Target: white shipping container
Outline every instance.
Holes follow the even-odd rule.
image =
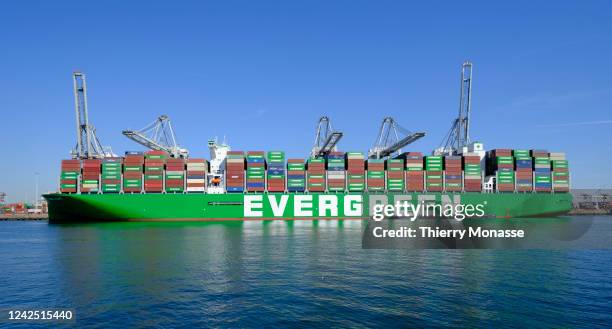
[[[184,171],[165,171],[166,175],[183,175],[184,173]]]
[[[194,167],[192,168],[206,167],[206,163],[188,163],[185,165],[189,168],[191,168]]]
[[[553,152],[549,153],[550,160],[566,160],[566,156],[565,153],[561,152]]]

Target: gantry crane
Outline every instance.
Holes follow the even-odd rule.
[[[75,104],[77,136],[77,142],[75,147],[71,153],[73,158],[80,159],[103,158],[109,156],[113,156],[111,148],[103,147],[96,133],[95,127],[89,123],[88,112],[87,94],[86,77],[84,73],[80,72],[73,72],[73,84]]]
[[[140,130],[124,130],[122,134],[134,141],[152,150],[159,150],[167,152],[173,157],[177,158],[179,157],[184,158],[188,158],[188,152],[186,149],[180,148],[176,141],[176,138],[169,117],[166,115],[161,115],[154,121]]]
[[[472,70],[473,65],[470,61],[465,61],[462,66],[461,77],[460,101],[459,114],[457,118],[453,122],[449,131],[442,142],[441,147],[437,149],[435,153],[445,155],[456,155],[462,153],[463,148],[467,146],[471,142],[469,132],[470,127],[471,105]]]
[[[389,157],[395,153],[399,154],[402,153],[402,148],[425,136],[425,132],[411,132],[397,124],[397,122],[391,117],[385,117],[382,122],[379,133],[373,148],[368,151],[368,158],[372,158],[379,159]]]
[[[336,146],[339,141],[343,136],[343,133],[338,131],[333,130],[330,119],[326,116],[322,116],[319,120],[316,133],[315,142],[313,147],[311,151],[311,156],[317,158],[326,156],[330,152],[336,150]]]

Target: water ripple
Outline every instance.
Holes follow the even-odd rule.
[[[361,224],[324,222],[257,222],[222,224],[192,223],[188,224],[130,223],[55,226],[37,222],[0,222],[0,285],[3,289],[0,307],[66,307],[76,309],[79,327],[97,328],[142,326],[147,327],[375,327],[457,326],[514,327],[588,327],[612,323],[612,252],[605,250],[361,250]],[[610,222],[608,234],[612,234],[612,222],[607,218],[594,218]]]

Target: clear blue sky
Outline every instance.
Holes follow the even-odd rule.
[[[392,115],[406,128],[428,132],[426,138],[414,145],[414,150],[429,151],[440,143],[458,109],[460,64],[467,58],[474,62],[472,137],[485,142],[486,147],[537,148],[568,152],[574,187],[612,187],[610,143],[612,139],[612,3],[608,1],[512,1],[502,5],[483,2],[333,1],[250,1],[141,3],[120,1],[88,2],[3,1],[0,5],[0,108],[2,112],[3,153],[0,163],[0,191],[8,192],[10,201],[34,195],[34,172],[39,172],[41,191],[57,188],[60,159],[67,157],[75,142],[75,134],[71,71],[80,69],[88,75],[90,117],[103,143],[119,152],[142,149],[121,135],[122,128],[139,129],[163,112],[171,116],[180,142],[195,156],[208,156],[206,141],[209,137],[226,135],[234,150],[286,150],[289,156],[305,156],[313,143],[316,120],[323,114],[330,116],[336,128],[345,132],[341,149],[366,151],[373,142],[382,117]]]

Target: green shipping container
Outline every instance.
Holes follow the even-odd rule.
[[[513,156],[516,157],[523,157],[530,158],[530,154],[529,150],[514,150],[513,152]]]
[[[509,164],[513,165],[514,163],[513,157],[501,156],[500,157],[496,157],[496,163],[499,164]]]

